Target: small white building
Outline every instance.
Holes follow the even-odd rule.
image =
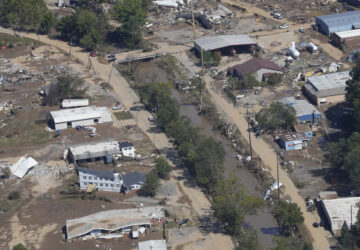
[[[77,126],[88,126],[100,123],[112,122],[111,114],[107,107],[103,107],[90,106],[88,107],[74,108],[55,111],[50,112],[51,118],[51,122],[53,123],[53,127],[58,130],[69,128],[73,128]]]
[[[23,178],[29,171],[35,167],[38,163],[36,160],[31,157],[25,158],[27,157],[21,157],[18,162],[14,164],[9,167],[11,171],[12,174],[19,178]]]
[[[84,107],[89,106],[89,99],[63,99],[61,107],[64,108],[73,108]]]
[[[346,197],[348,198],[343,198],[331,199],[321,200],[321,204],[326,216],[332,232],[336,235],[340,235],[342,227],[345,225],[350,229],[351,225],[357,223],[357,214],[359,209],[358,205],[360,202],[360,197]]]
[[[124,157],[135,157],[135,149],[134,145],[130,142],[121,142],[120,145],[120,149]]]

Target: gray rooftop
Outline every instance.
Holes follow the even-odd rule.
[[[296,111],[296,115],[297,117],[314,113],[315,114],[317,115],[321,113],[311,104],[304,100],[297,100],[297,102],[293,105],[292,106],[295,110]]]
[[[132,185],[136,184],[141,185],[146,181],[146,179],[145,175],[139,172],[130,172],[130,173],[123,175],[123,178],[124,184],[128,190],[129,189],[130,189]]]
[[[96,170],[81,168],[77,168],[78,172],[80,172],[91,175],[96,176],[102,178],[113,180],[115,179],[114,174],[113,172],[109,171]]]
[[[287,133],[280,136],[283,141],[286,142],[295,141],[308,140],[305,134],[306,133],[300,132],[289,132],[291,133]]]
[[[316,18],[321,20],[329,26],[339,26],[353,24],[360,23],[360,11],[350,11],[348,12],[340,13],[321,16],[316,17]]]
[[[199,46],[200,47],[205,51],[219,49],[231,46],[248,45],[253,45],[257,43],[253,40],[247,35],[221,35],[223,36],[207,37],[202,37],[195,40],[195,45]]]
[[[343,72],[339,72],[330,74],[326,74],[318,76],[309,77],[307,78],[307,82],[304,86],[307,90],[316,96],[320,98],[323,97],[346,94],[345,93],[346,83],[346,81],[351,79],[350,73],[349,71],[345,71]]]
[[[100,142],[83,144],[71,146],[70,145],[69,150],[72,154],[75,160],[81,160],[100,157],[116,155],[121,153],[120,150],[119,143],[116,141],[110,141],[108,142]]]

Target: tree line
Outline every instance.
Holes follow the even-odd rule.
[[[132,48],[137,48],[141,47],[143,42],[142,33],[142,28],[145,23],[147,15],[147,10],[151,3],[151,0],[118,0],[107,14],[103,9],[102,3],[108,1],[102,0],[87,1],[83,0],[78,1],[79,6],[71,15],[63,17],[58,20],[51,11],[48,10],[44,0],[0,0],[0,21],[4,26],[11,27],[22,30],[34,31],[41,34],[48,34],[54,28],[61,39],[79,45],[88,50],[92,50],[106,43],[111,43]],[[110,18],[119,22],[120,26],[118,28],[112,27],[109,23]]]

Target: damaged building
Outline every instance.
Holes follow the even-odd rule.
[[[164,208],[160,206],[154,206],[152,207],[145,207],[126,209],[122,209],[103,211],[79,218],[66,220],[66,239],[71,240],[77,238],[82,238],[83,240],[90,239],[104,239],[121,238],[130,233],[133,238],[138,238],[139,233],[144,234],[146,230],[157,225],[163,225],[165,215]]]

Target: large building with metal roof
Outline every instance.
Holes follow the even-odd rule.
[[[327,15],[321,16],[316,17],[316,25],[321,32],[326,35],[330,36],[332,34],[331,33],[351,30],[360,23],[360,10],[356,11],[352,11],[341,13]]]
[[[102,191],[121,192],[122,187],[123,183],[123,179],[119,173],[114,173],[110,171],[106,171],[89,169],[81,168],[77,168],[77,169],[79,176],[80,189],[87,189],[91,186],[92,186],[96,189]]]
[[[87,106],[89,107],[74,108],[70,109],[66,109],[55,111],[50,111],[52,126],[57,130],[69,128],[73,128],[77,126],[88,126],[100,123],[112,122],[111,112],[105,107]]]
[[[247,35],[220,35],[222,36],[206,37],[202,37],[195,40],[194,44],[195,50],[199,53],[201,53],[201,50],[205,52],[206,51],[218,51],[224,54],[228,53],[232,54],[234,51],[238,53],[242,51],[250,52],[253,46],[257,43]]]
[[[320,121],[321,119],[321,115],[319,111],[311,104],[309,103],[305,100],[298,100],[293,97],[286,97],[281,99],[278,101],[294,108],[296,115],[297,119],[301,122],[308,122],[315,123]]]
[[[340,235],[342,227],[345,226],[350,229],[351,225],[355,224],[357,221],[357,216],[359,209],[358,205],[360,202],[360,197],[346,197],[348,198],[327,199],[321,200],[321,204],[326,216],[327,222],[329,225],[332,232],[336,235]]]
[[[336,45],[344,50],[351,50],[356,49],[359,47],[360,37],[360,30],[359,28],[352,30],[337,32],[333,33],[332,40],[334,43]]]
[[[339,72],[328,74],[321,75],[317,76],[308,77],[306,83],[303,87],[303,92],[314,104],[319,105],[322,103],[337,103],[345,101],[346,86],[346,82],[351,79],[350,73],[348,70],[343,72]]]

